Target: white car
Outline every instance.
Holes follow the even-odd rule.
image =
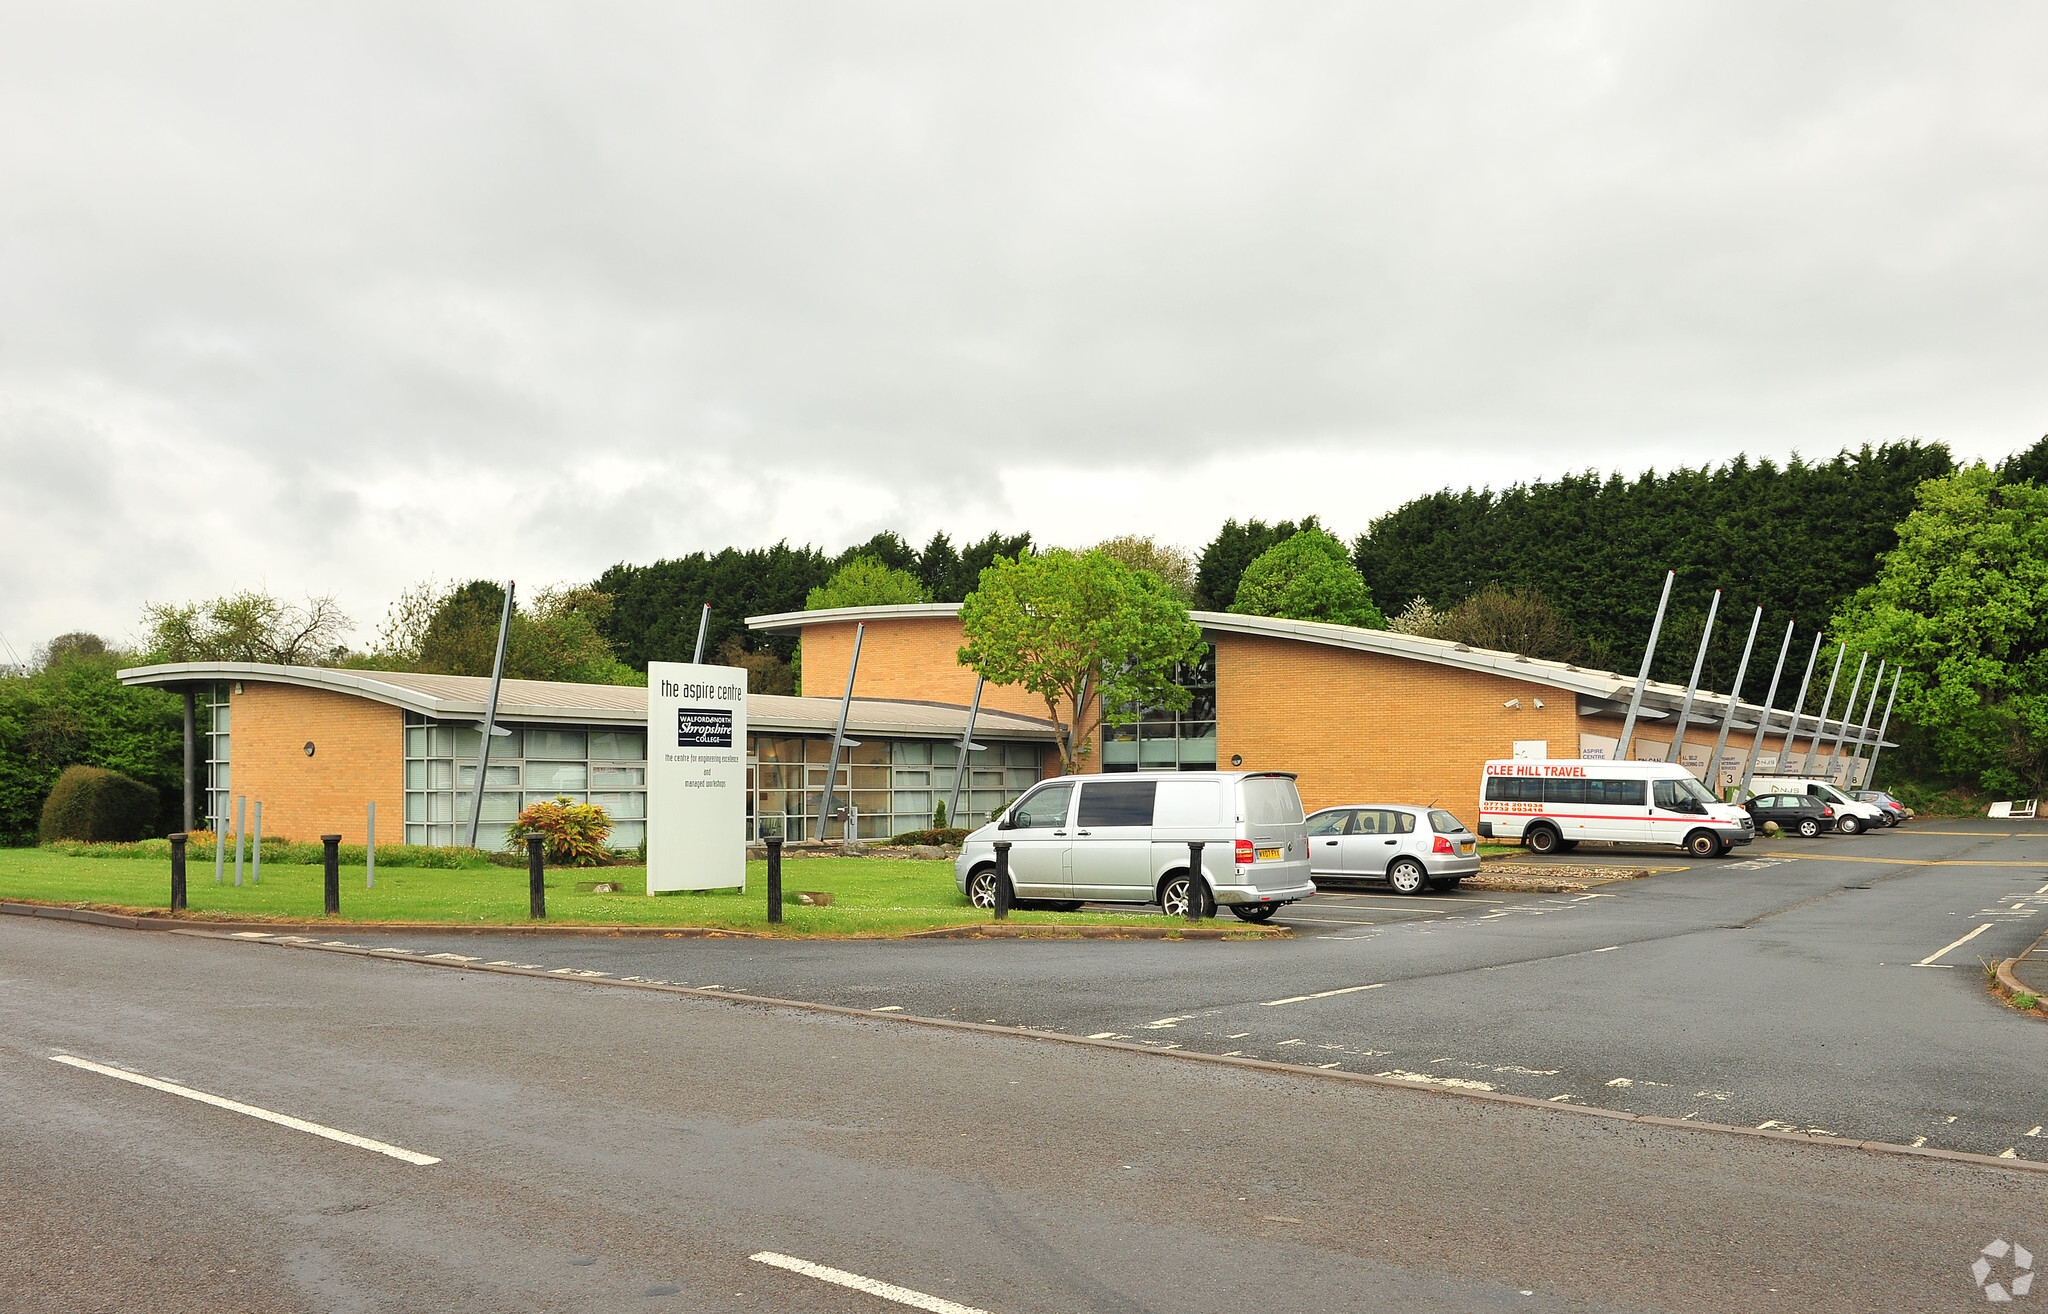
[[[1322,809],[1307,818],[1311,875],[1318,880],[1386,880],[1398,894],[1414,895],[1430,888],[1449,889],[1480,870],[1475,838],[1455,815],[1441,808],[1395,805],[1346,805]]]

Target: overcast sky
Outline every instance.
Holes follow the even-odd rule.
[[[1225,517],[1320,515],[1343,534],[1433,488],[1806,452],[1919,435],[1994,460],[2048,432],[2048,7],[2020,4],[1270,4],[655,3],[43,4],[0,2],[0,632],[18,651],[74,627],[131,637],[142,603],[252,587],[337,594],[367,641],[397,591],[424,576],[586,580],[610,564],[786,538],[837,548],[884,528],[972,540],[997,527],[1071,545],[1133,531],[1200,548]]]

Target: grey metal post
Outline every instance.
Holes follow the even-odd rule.
[[[338,847],[341,837],[338,833],[320,836],[323,849],[324,878],[323,883],[323,912],[325,916],[337,916],[340,909]]]
[[[1725,749],[1748,663],[1761,620],[1762,609],[1759,605],[1756,610],[1749,635],[1738,667],[1738,671],[1721,724],[1715,748],[1709,766],[1710,779],[1714,782],[1715,794],[1719,795],[1718,775],[1721,755]]]
[[[247,811],[247,796],[237,796],[235,831],[234,885],[239,888],[243,882],[245,822]]]
[[[1831,744],[1830,753],[1827,761],[1826,776],[1830,780],[1849,726],[1867,666],[1868,653],[1866,649],[1861,655],[1857,673],[1838,721],[1838,731]]]
[[[186,848],[189,836],[184,831],[168,836],[171,848],[171,891],[170,912],[184,911],[187,905],[186,870]]]
[[[1838,645],[1838,655],[1821,708],[1807,753],[1802,760],[1801,775],[1810,775],[1813,761],[1818,751],[1818,745],[1823,734],[1826,717],[1838,679],[1840,670],[1846,654],[1846,644]]]
[[[783,920],[781,851],[784,839],[779,836],[769,836],[765,841],[767,860],[766,876],[767,894],[767,920],[769,924],[781,924]]]
[[[1789,760],[1798,731],[1798,721],[1803,709],[1804,701],[1816,664],[1818,652],[1824,637],[1824,631],[1816,634],[1807,666],[1801,682],[1798,696],[1793,704],[1784,740],[1781,744],[1777,774],[1784,775],[1790,771]]]
[[[1012,844],[1009,840],[995,841],[994,847],[996,862],[994,884],[993,915],[998,920],[1007,919],[1014,902],[1014,891],[1009,870],[1009,855]]]
[[[260,876],[262,857],[261,847],[262,835],[262,803],[260,799],[255,802],[252,850],[252,865],[251,884],[260,883]]]
[[[959,796],[968,770],[969,754],[978,747],[972,738],[985,680],[978,676],[966,726],[959,747],[959,760],[956,766],[955,776],[947,807],[948,826],[958,826],[957,813]]]
[[[826,838],[827,820],[832,808],[841,748],[846,742],[845,734],[865,626],[863,621],[857,625],[847,678],[829,760],[827,779],[822,797],[817,838],[821,841]]]
[[[1633,731],[1641,705],[1652,660],[1676,571],[1668,571],[1637,679],[1634,687],[1617,747],[1616,760],[1628,760]]]
[[[184,831],[188,833],[194,829],[195,817],[196,765],[196,692],[188,686],[183,692],[183,770],[182,815]]]
[[[693,663],[702,664],[708,631],[708,622],[711,609],[708,602],[703,605],[700,617],[700,625],[696,641],[693,658]]]
[[[1887,659],[1881,659],[1879,668],[1873,679],[1871,698],[1867,704],[1864,718],[1858,729],[1857,738],[1852,748],[1850,762],[1845,775],[1845,785],[1849,788],[1855,788],[1854,769],[1861,759],[1861,752],[1867,741],[1872,722],[1875,716],[1878,697],[1882,689],[1882,678],[1887,665]]]
[[[1788,621],[1779,657],[1763,705],[1763,711],[1752,739],[1752,745],[1746,758],[1743,773],[1736,792],[1736,801],[1740,802],[1752,776],[1768,726],[1776,693],[1779,685],[1796,621]]]
[[[1875,771],[1878,759],[1882,749],[1884,736],[1898,689],[1902,668],[1894,670],[1894,684],[1890,695],[1887,699],[1885,711],[1881,720],[1869,765],[1865,775],[1865,788],[1874,788]]]
[[[368,802],[366,842],[366,889],[374,889],[376,836],[375,829],[376,804],[373,799]]]
[[[516,582],[508,579],[484,718],[482,722],[477,771],[472,791],[472,805],[465,846],[474,849],[480,822],[481,802],[486,780],[491,741],[495,732],[495,714],[498,703],[510,617],[513,611]]]
[[[1666,763],[1679,763],[1691,708],[1694,701],[1722,591],[1718,589],[1713,594],[1691,676],[1683,697],[1674,734],[1665,759]]]
[[[531,833],[528,837],[529,899],[529,915],[531,919],[546,919],[545,905],[544,852],[545,839],[540,835]]]
[[[1188,845],[1189,851],[1189,874],[1185,915],[1187,920],[1198,923],[1203,919],[1207,891],[1203,859],[1204,841],[1190,841]]]
[[[216,852],[215,877],[217,886],[223,882],[223,875],[227,826],[225,817],[211,818],[216,836]]]

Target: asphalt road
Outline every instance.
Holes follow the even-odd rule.
[[[1992,999],[1978,961],[2019,954],[2048,924],[2048,824],[1943,822],[1860,836],[1760,842],[1726,860],[1690,863],[1668,850],[1629,853],[1583,850],[1572,861],[1654,863],[1674,870],[1576,895],[1504,895],[1465,890],[1413,900],[1372,889],[1327,894],[1282,913],[1302,937],[1290,942],[907,941],[891,942],[381,937],[359,943],[730,989],[754,994],[1022,1026],[1454,1084],[1650,1114],[2048,1160],[2048,1029]]]
[[[1998,1236],[2048,1253],[2048,1174],[1625,1123],[1408,1090],[665,993],[453,969],[246,942],[6,918],[0,926],[0,1303],[24,1310],[884,1310],[911,1307],[749,1258],[768,1251],[997,1314],[1098,1311],[1963,1309],[1983,1303],[1968,1265]],[[1028,979],[1047,951],[1199,953],[1217,983],[1269,969],[1254,954],[1383,954],[1385,939],[1258,946],[985,943],[939,947],[929,963],[977,962]],[[254,1117],[248,1107],[289,1115],[438,1161],[422,1165]],[[241,1102],[238,1112],[54,1060],[62,1055]],[[1588,914],[1525,907],[1516,922],[1569,938]],[[1445,944],[1467,928],[1441,922],[1402,927],[1420,942]],[[1072,1007],[1113,1010],[1079,987]],[[735,947],[675,943],[681,956]]]

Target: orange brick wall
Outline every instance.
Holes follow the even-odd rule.
[[[403,712],[397,708],[337,692],[246,681],[230,697],[230,795],[248,797],[252,822],[255,800],[264,802],[264,833],[312,843],[322,834],[340,833],[345,843],[365,843],[368,801],[377,802],[379,844],[404,842]],[[303,753],[308,740],[316,745],[313,757]]]
[[[863,638],[854,696],[929,701],[967,706],[973,698],[976,675],[956,660],[964,640],[963,628],[956,618],[928,618],[871,622]],[[804,692],[807,696],[837,698],[843,694],[856,626],[851,622],[804,626],[801,634]],[[1044,699],[1018,686],[985,686],[981,703],[984,708],[1040,718],[1048,716]]]

